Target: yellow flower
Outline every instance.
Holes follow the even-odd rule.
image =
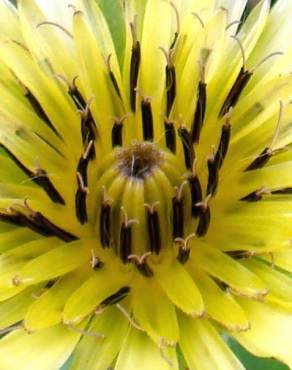
[[[233,370],[244,368],[222,339],[226,332],[256,355],[277,358],[292,367],[292,298],[291,205],[292,181],[291,160],[292,78],[291,72],[292,50],[290,41],[292,6],[291,0],[280,0],[271,11],[269,1],[261,1],[246,20],[240,23],[247,0],[124,0],[100,0],[100,9],[96,0],[21,0],[16,11],[6,0],[0,0],[0,327],[3,337],[0,342],[0,370],[58,370],[72,354],[72,370],[151,370],[178,369],[178,353],[182,353],[189,370]]]

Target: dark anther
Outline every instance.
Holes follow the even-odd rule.
[[[121,95],[119,87],[115,76],[111,68],[110,62],[111,56],[110,54],[107,59],[107,63],[108,67],[109,75],[111,81],[114,89],[119,98]]]
[[[116,304],[126,297],[129,293],[130,291],[130,287],[126,286],[121,288],[117,291],[117,292],[107,298],[101,302],[100,306],[107,306]]]
[[[154,275],[152,270],[149,266],[145,260],[144,262],[140,264],[136,263],[136,266],[138,270],[143,276],[148,277],[148,278],[153,276]]]
[[[212,195],[215,193],[218,185],[219,175],[219,170],[218,165],[216,161],[215,157],[210,157],[207,162],[208,170],[208,176],[207,191],[207,195],[211,194]]]
[[[142,121],[143,127],[143,137],[145,141],[153,141],[154,132],[153,131],[153,118],[151,104],[149,99],[147,98],[143,98],[141,102]]]
[[[99,229],[100,233],[100,237],[101,243],[103,247],[109,247],[111,242],[110,234],[111,228],[110,230],[110,226],[111,208],[108,202],[104,201],[101,206],[100,221]]]
[[[29,89],[26,86],[25,89],[25,96],[29,102],[31,106],[40,119],[42,119],[47,125],[56,135],[60,137],[59,133],[57,131],[51,122],[49,118],[43,108],[39,102]]]
[[[203,236],[207,233],[210,223],[211,216],[209,204],[208,206],[208,200],[209,196],[208,196],[205,202],[201,202],[197,204],[197,205],[199,212],[199,222],[197,227],[196,234],[198,237],[202,237]]]
[[[226,251],[225,253],[231,257],[235,259],[247,258],[251,257],[255,255],[255,252],[250,250],[235,250],[231,251]]]
[[[272,156],[272,152],[270,148],[271,147],[266,147],[255,159],[245,170],[245,172],[253,170],[259,169],[265,166],[269,160]]]
[[[199,142],[201,130],[204,122],[206,107],[207,98],[206,89],[206,83],[202,80],[200,80],[197,89],[197,100],[196,107],[195,111],[191,128],[191,137],[192,143],[196,142],[197,143]]]
[[[72,99],[77,109],[85,110],[86,108],[86,102],[75,83],[77,78],[76,76],[73,80],[72,84],[68,84],[69,90],[68,88],[68,93]]]
[[[136,108],[136,91],[138,78],[139,70],[141,59],[141,50],[139,41],[136,38],[136,34],[135,25],[136,24],[132,23],[130,24],[133,37],[133,43],[131,55],[130,70],[130,105],[133,112],[135,112]]]
[[[284,188],[271,191],[271,194],[289,195],[291,195],[292,193],[292,187],[286,187]]]
[[[179,238],[183,238],[184,234],[184,198],[182,195],[183,188],[186,183],[185,181],[176,191],[177,192],[176,196],[172,198],[173,216],[173,239]]]
[[[46,218],[39,212],[34,212],[30,215],[27,216],[13,209],[8,212],[0,212],[0,221],[8,223],[22,227],[27,227],[39,234],[45,236],[55,236],[66,242],[70,242],[78,239],[77,237],[70,233],[60,228],[54,224]]]
[[[33,178],[34,182],[38,184],[47,194],[52,201],[60,204],[65,205],[65,201],[64,200],[49,178],[45,170],[41,169],[42,168],[37,168],[35,175]]]
[[[190,249],[186,249],[181,246],[179,248],[178,256],[177,254],[177,259],[181,264],[185,264],[188,261],[190,253]]]
[[[88,191],[88,189],[84,182],[84,180],[82,176],[79,172],[77,172],[77,176],[78,188],[76,192],[75,199],[75,208],[76,216],[79,222],[82,224],[86,223],[88,220],[87,209],[86,202],[86,198]]]
[[[151,206],[147,205],[146,204],[147,210],[147,220],[148,230],[150,242],[150,248],[151,252],[153,252],[158,255],[160,251],[161,247],[160,227],[159,220],[159,216],[158,212],[155,208],[155,204]]]
[[[171,65],[167,64],[165,68],[166,78],[166,87],[167,95],[166,112],[166,116],[168,117],[171,111],[171,109],[173,105],[176,94],[176,73],[174,65],[170,64]]]
[[[129,262],[128,257],[131,253],[132,251],[132,231],[131,224],[127,224],[126,222],[123,222],[121,226],[120,235],[120,257],[123,263],[127,263]]]
[[[271,195],[272,193],[272,192],[264,187],[252,192],[245,196],[240,199],[241,201],[254,202],[258,201],[262,199],[263,195]]]
[[[252,72],[247,71],[244,67],[242,67],[235,81],[224,102],[221,108],[219,115],[219,117],[223,117],[229,110],[230,108],[235,106],[243,90],[246,86],[250,79],[252,75]]]
[[[202,201],[202,190],[201,185],[199,179],[197,175],[191,175],[188,179],[190,187],[191,195],[191,201],[192,203],[191,208],[192,216],[196,218],[199,216],[199,210],[196,204]]]
[[[185,160],[185,165],[187,169],[191,169],[195,158],[195,154],[193,145],[190,133],[189,132],[184,126],[180,126],[178,130],[178,133],[181,139],[183,147]]]
[[[92,259],[91,264],[92,267],[95,271],[101,269],[104,265],[104,263],[99,258],[95,257],[96,258]]]
[[[177,259],[181,264],[185,264],[189,258],[190,252],[189,243],[192,238],[196,236],[196,234],[190,234],[186,239],[178,238],[175,239],[175,242],[179,244],[179,249],[177,257]]]
[[[231,130],[231,126],[229,122],[228,123],[228,119],[225,124],[222,127],[221,131],[221,135],[219,145],[217,151],[215,155],[215,160],[219,169],[220,169],[226,156],[228,150],[230,139]]]
[[[151,255],[151,252],[146,252],[144,255],[140,256],[134,255],[130,255],[128,256],[128,260],[133,261],[136,267],[141,274],[146,277],[151,277],[154,275],[152,270],[148,264],[146,258]]]
[[[81,176],[83,180],[84,186],[87,186],[88,179],[87,178],[87,169],[89,161],[89,156],[86,157],[82,156],[81,157],[78,163],[77,168],[77,172],[80,173]]]
[[[89,109],[85,109],[81,114],[81,130],[82,140],[85,147],[87,146],[90,141],[94,141],[96,138],[96,126],[93,118],[91,113]],[[90,160],[95,158],[95,149],[93,144],[90,151],[89,156]]]
[[[45,170],[38,168],[36,171],[36,173],[28,169],[10,150],[3,145],[0,145],[19,168],[29,177],[44,190],[52,201],[63,205],[66,204],[64,200],[49,178]]]
[[[279,151],[281,151],[281,149],[273,150],[274,144],[275,144],[279,134],[280,130],[280,126],[283,114],[284,106],[282,101],[280,101],[279,108],[279,114],[274,135],[273,134],[272,140],[269,146],[265,148],[245,170],[245,172],[248,171],[259,169],[265,166],[269,160],[273,155]]]
[[[117,146],[122,146],[122,135],[123,123],[120,121],[115,121],[112,130],[112,146],[113,148]]]
[[[110,70],[109,75],[110,79],[114,88],[114,89],[116,92],[119,98],[120,96],[121,98],[121,95],[119,87],[117,81],[113,72],[111,71]]]
[[[47,289],[49,289],[53,287],[55,285],[56,281],[57,280],[50,280],[45,284],[44,288]]]
[[[129,261],[129,256],[131,255],[132,247],[132,225],[136,223],[139,223],[139,221],[134,219],[130,220],[128,218],[126,210],[122,207],[121,206],[121,211],[123,215],[123,221],[121,225],[120,234],[120,257],[123,263],[128,263]]]
[[[165,119],[164,123],[165,135],[166,145],[169,150],[174,153],[176,152],[176,135],[173,122],[168,120],[169,119]]]

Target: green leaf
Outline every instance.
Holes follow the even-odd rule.
[[[125,46],[126,40],[126,33],[125,26],[124,13],[121,1],[113,0],[97,0],[100,7],[109,26],[112,36],[120,66],[122,66],[124,57]]]
[[[251,354],[248,352],[234,340],[230,338],[228,338],[228,343],[230,347],[246,368],[246,370],[289,370],[289,368],[285,365],[278,361],[273,359],[263,358],[256,357]]]

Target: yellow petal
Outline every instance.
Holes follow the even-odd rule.
[[[291,367],[292,363],[291,340],[292,342],[292,318],[291,311],[289,312],[275,303],[266,303],[258,302],[242,298],[240,298],[239,302],[247,314],[251,323],[251,330],[243,333],[234,334],[234,337],[251,352],[257,356],[271,357],[272,356],[282,361]]]
[[[197,285],[202,295],[203,299],[206,309],[206,313],[212,318],[231,331],[239,331],[248,329],[249,325],[248,319],[244,311],[231,295],[231,294],[222,290],[208,275],[201,271],[194,271],[193,275]]]
[[[204,307],[202,297],[195,283],[185,269],[180,263],[175,260],[171,260],[169,261],[165,261],[163,265],[151,265],[154,271],[154,276],[157,281],[165,292],[171,301],[182,310],[188,314],[196,316],[202,315],[204,311]]]
[[[79,240],[71,243],[65,244],[60,243],[60,246],[34,259],[26,264],[19,272],[18,278],[21,283],[26,284],[34,284],[40,281],[49,280],[57,277],[73,270],[77,268],[86,262],[90,263],[90,254],[82,242]]]
[[[80,334],[75,333],[60,325],[34,333],[29,334],[23,330],[18,330],[2,338],[0,344],[0,369],[21,370],[30,370],[34,369],[43,370],[59,370],[60,368],[70,355],[74,349],[79,339]]]
[[[140,278],[134,285],[132,294],[133,296],[133,312],[134,318],[139,324],[150,336],[154,340],[158,343],[174,343],[178,341],[179,337],[179,332],[174,304],[170,300],[165,294],[156,282],[151,279]],[[157,305],[152,303],[157,302]]]
[[[82,284],[80,288],[75,291],[68,300],[63,311],[63,322],[67,324],[74,324],[78,323],[87,315],[94,311],[102,301],[115,293],[121,288],[126,285],[126,278],[119,274],[118,270],[116,270],[115,264],[110,264],[108,263],[96,271],[94,273],[86,282]],[[117,271],[115,275],[113,275],[113,271]]]
[[[114,370],[128,370],[132,369],[147,370],[151,369],[160,370],[166,370],[177,369],[175,350],[163,349],[159,350],[158,346],[153,343],[146,334],[134,328],[131,328],[120,352],[117,359],[117,363]]]
[[[103,370],[109,367],[119,351],[123,340],[126,336],[128,323],[124,316],[115,307],[108,307],[105,311],[93,318],[92,322],[88,328],[87,333],[83,337],[77,347],[73,357],[72,370]]]
[[[62,311],[67,300],[72,293],[81,285],[84,280],[84,272],[77,271],[79,272],[73,272],[65,276],[55,283],[54,286],[42,294],[29,308],[25,316],[25,320],[24,324],[26,329],[30,331],[40,330],[57,324],[61,322],[62,315]]]
[[[244,368],[225,343],[223,338],[216,331],[209,321],[202,319],[193,319],[183,314],[179,314],[179,322],[181,330],[181,339],[180,343],[184,356],[189,367],[193,370],[244,370]]]
[[[22,292],[0,304],[0,329],[3,329],[20,321],[24,318],[27,310],[34,300],[34,293],[37,293],[39,287],[33,286],[35,287],[30,287],[26,289]]]
[[[208,274],[215,277],[229,285],[237,294],[260,298],[267,293],[267,289],[257,276],[244,267],[238,262],[234,260],[230,257],[219,251],[215,248],[210,247],[207,245],[203,244],[199,246],[194,244],[194,249],[191,261],[194,265],[194,267],[199,264]]]

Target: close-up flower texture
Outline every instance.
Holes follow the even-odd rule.
[[[0,370],[59,370],[69,358],[71,370],[179,370],[239,370],[245,367],[228,346],[229,337],[255,356],[275,358],[292,368],[292,48],[291,32],[292,0],[280,0],[273,6],[266,0],[261,0],[247,15],[245,0],[18,0],[16,7],[7,0],[0,0]]]

